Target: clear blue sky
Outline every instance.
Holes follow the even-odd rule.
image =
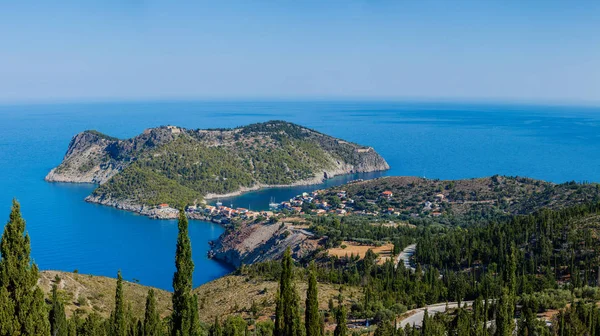
[[[395,1],[374,0],[354,1],[181,1],[108,0],[98,1],[21,1],[0,2],[0,102],[166,99],[435,99],[532,101],[547,102],[600,102],[600,1],[495,1],[491,0]]]

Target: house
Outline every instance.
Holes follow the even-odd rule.
[[[337,209],[336,212],[339,215],[346,215],[347,211],[344,209]]]
[[[234,210],[230,208],[226,207],[222,207],[220,211],[223,216],[230,217],[234,214]]]
[[[386,198],[390,199],[389,198],[393,197],[393,193],[391,191],[387,190],[385,192],[384,190],[381,194],[382,197]]]
[[[441,194],[436,194],[435,197],[437,200],[442,201],[443,201],[445,197],[444,195],[440,193]]]
[[[189,212],[193,212],[197,210],[197,206],[193,205],[189,206],[187,208],[188,213]]]
[[[165,203],[161,203],[163,204],[160,204],[159,203],[158,208],[163,209],[169,208],[169,204]]]
[[[212,214],[216,212],[217,210],[217,208],[215,206],[207,205],[205,208],[204,212],[208,214]]]

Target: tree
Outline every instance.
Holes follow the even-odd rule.
[[[336,317],[336,327],[334,331],[334,336],[346,336],[348,333],[347,323],[346,316],[346,308],[341,304],[340,304],[337,310]]]
[[[293,261],[289,247],[285,251],[282,261],[282,268],[277,299],[276,308],[275,328],[274,333],[275,336],[302,336],[302,329],[300,321],[299,296],[298,296],[293,279]]]
[[[61,280],[57,275],[56,282],[52,285],[52,289],[51,308],[49,314],[49,318],[51,334],[53,336],[68,336],[68,326],[63,303],[59,298],[58,293],[57,282]]]
[[[496,320],[496,336],[508,336],[513,334],[514,329],[514,325],[513,321],[514,311],[513,300],[509,293],[509,289],[505,287],[502,291],[502,295],[499,300],[498,305],[498,310]]]
[[[50,335],[50,328],[42,290],[37,286],[38,276],[38,268],[30,259],[30,238],[25,232],[25,221],[21,215],[19,202],[13,200],[11,212],[0,242],[0,335]]]
[[[318,302],[318,292],[316,276],[316,271],[314,262],[311,262],[310,267],[310,273],[308,285],[306,301],[305,318],[305,328],[307,336],[321,336],[321,319],[319,311]]]
[[[143,327],[143,336],[156,336],[161,335],[161,323],[159,314],[157,310],[157,304],[155,296],[155,292],[152,288],[148,292],[145,311]]]
[[[374,336],[393,336],[394,334],[394,328],[390,322],[388,321],[380,321],[377,325],[376,329],[374,333]],[[398,330],[403,332],[403,330],[402,329]]]
[[[120,270],[118,273],[117,284],[115,294],[115,308],[111,315],[110,326],[110,331],[111,336],[127,336],[127,327],[126,323],[123,293],[122,283],[123,281],[122,276]]]
[[[175,259],[176,271],[173,278],[173,287],[174,291],[172,296],[173,310],[171,321],[171,334],[174,336],[192,336],[198,334],[199,324],[197,305],[197,299],[191,295],[192,287],[192,279],[194,268],[194,264],[192,258],[191,244],[188,232],[188,221],[184,211],[180,210],[178,225],[178,234],[176,246],[176,254]]]
[[[209,336],[222,336],[223,334],[223,333],[220,321],[219,321],[218,317],[215,317],[215,321],[213,325],[210,327],[209,332]]]

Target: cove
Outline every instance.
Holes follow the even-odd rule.
[[[72,136],[86,129],[94,129],[112,136],[127,138],[140,133],[147,128],[163,125],[176,125],[189,128],[231,127],[277,119],[290,121],[336,137],[373,147],[387,160],[392,169],[385,175],[412,175],[444,179],[470,178],[497,174],[526,176],[555,182],[576,181],[600,181],[600,156],[596,155],[600,146],[600,107],[423,102],[289,101],[255,101],[187,102],[125,102],[13,105],[0,105],[0,227],[7,221],[12,198],[17,198],[21,203],[32,245],[32,257],[42,270],[52,269],[115,277],[119,268],[127,280],[171,290],[177,229],[175,221],[154,220],[108,207],[86,203],[82,200],[94,189],[91,185],[45,183],[44,176],[61,161]],[[232,271],[230,267],[206,258],[209,241],[218,238],[224,228],[212,223],[191,220],[190,231],[195,266],[194,285],[198,286]],[[328,180],[322,185],[260,190],[222,201],[236,206],[260,209],[267,206],[271,198],[282,201],[302,192],[321,188],[361,177],[345,176]]]

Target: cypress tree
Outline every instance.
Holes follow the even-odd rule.
[[[337,310],[336,315],[336,327],[334,331],[334,336],[346,336],[348,333],[346,317],[346,308],[341,304],[340,304]]]
[[[220,321],[219,321],[218,317],[215,317],[215,321],[214,323],[209,330],[209,336],[222,336],[223,334],[223,333]]]
[[[176,266],[176,271],[173,278],[173,286],[174,292],[172,297],[173,309],[171,320],[171,334],[174,336],[191,336],[197,333],[198,316],[193,316],[197,314],[197,304],[194,308],[196,301],[191,295],[192,287],[192,278],[194,267],[192,256],[191,244],[188,232],[188,221],[184,211],[182,209],[179,215],[175,262]]]
[[[137,320],[136,323],[136,335],[139,336],[144,336],[144,329],[143,324],[141,320]]]
[[[300,321],[299,296],[298,295],[293,280],[293,262],[290,249],[288,247],[285,252],[282,261],[282,270],[277,298],[274,336],[303,336],[302,327]]]
[[[123,293],[122,283],[123,281],[121,271],[118,272],[117,284],[115,294],[115,308],[111,315],[110,328],[110,332],[111,336],[127,336],[127,327],[126,323]]]
[[[514,314],[514,310],[513,301],[509,293],[509,288],[503,288],[502,293],[503,293],[499,300],[498,305],[498,310],[496,320],[496,336],[508,336],[513,334],[514,327],[513,318]]]
[[[58,290],[57,285],[55,282],[52,287],[51,309],[49,313],[50,328],[52,336],[67,336],[69,331],[63,303],[58,296]],[[59,279],[57,276],[57,282]]]
[[[319,313],[318,300],[318,294],[315,265],[314,262],[311,262],[310,267],[310,273],[307,292],[305,315],[305,328],[307,336],[321,336],[321,318]]]
[[[157,310],[157,304],[155,296],[155,291],[152,289],[150,289],[147,296],[145,312],[143,327],[143,336],[156,336],[160,335],[160,323],[161,323],[159,314]]]
[[[25,232],[25,222],[21,215],[19,202],[13,200],[11,212],[0,242],[0,335],[50,335],[50,328],[42,290],[37,286],[38,276],[38,268],[30,259],[30,238]]]

